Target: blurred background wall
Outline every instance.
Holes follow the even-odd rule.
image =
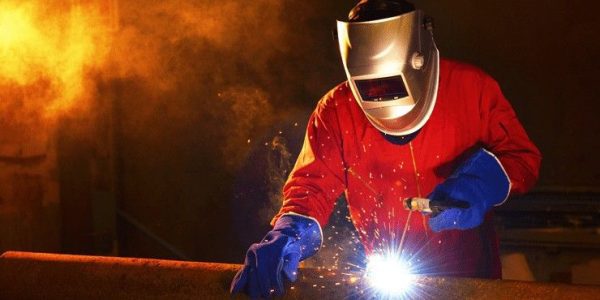
[[[343,18],[356,1],[271,1],[132,1],[128,0],[48,1],[1,1],[0,6],[0,250],[44,251],[233,262],[241,262],[247,246],[268,231],[268,222],[280,205],[280,189],[300,148],[306,121],[318,98],[345,78],[332,32],[336,18]],[[415,0],[416,5],[435,18],[435,36],[442,55],[477,65],[497,79],[531,137],[544,154],[539,183],[529,196],[515,200],[497,214],[505,253],[524,253],[539,280],[573,281],[573,266],[592,264],[597,257],[600,202],[599,113],[598,52],[600,40],[597,2],[580,0],[522,1]],[[349,230],[342,200],[334,218]],[[550,261],[560,262],[554,271],[542,266]],[[329,229],[332,236],[340,230]]]

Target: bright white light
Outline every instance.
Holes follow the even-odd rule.
[[[411,287],[414,276],[411,274],[410,267],[398,255],[390,254],[385,255],[379,254],[374,254],[368,258],[368,262],[366,270],[366,276],[369,283],[376,291],[378,293],[384,296],[400,296],[406,294]]]

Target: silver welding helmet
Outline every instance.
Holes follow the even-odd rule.
[[[338,40],[343,63],[351,90],[359,105],[372,125],[385,134],[401,136],[413,133],[421,128],[429,118],[435,105],[439,79],[439,53],[434,41],[430,24],[421,10],[414,11],[391,17],[361,22],[337,21]]]

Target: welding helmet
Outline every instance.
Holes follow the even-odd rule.
[[[433,38],[431,19],[425,16],[423,12],[415,9],[410,3],[403,1],[381,0],[363,0],[351,10],[348,21],[337,21],[338,41],[343,64],[352,93],[371,124],[383,133],[395,136],[406,136],[419,130],[429,119],[436,101],[439,78],[439,53]]]

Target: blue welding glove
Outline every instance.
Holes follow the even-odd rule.
[[[295,214],[285,214],[279,218],[274,227],[264,238],[261,242],[251,245],[247,252],[243,268],[237,273],[232,282],[230,290],[232,294],[243,292],[252,298],[279,296],[284,292],[283,280],[295,281],[299,262],[315,254],[320,247],[322,240],[322,232],[319,224],[315,219]]]
[[[470,208],[454,208],[446,209],[436,216],[429,219],[429,225],[432,230],[437,232],[450,229],[469,229],[479,226],[483,221],[485,214],[495,205],[499,205],[508,197],[510,189],[510,180],[498,159],[491,153],[484,149],[479,149],[455,170],[453,174],[442,183],[438,185],[428,197],[430,200],[445,201],[464,201],[469,203]]]

